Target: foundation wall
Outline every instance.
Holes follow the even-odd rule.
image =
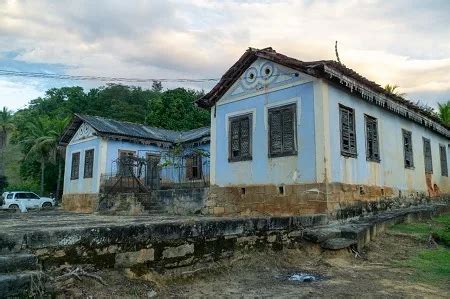
[[[62,198],[62,206],[64,210],[69,211],[81,213],[92,213],[97,210],[99,199],[99,194],[64,194]]]
[[[227,187],[222,187],[214,186],[210,187],[210,193],[205,210],[206,213],[218,216],[227,215],[271,215],[275,216],[290,215],[300,215],[309,214],[326,213],[327,209],[326,194],[325,184],[314,184],[284,185],[280,186],[272,185],[243,186]]]
[[[332,219],[344,219],[389,209],[405,207],[450,196],[450,194],[442,193],[437,189],[432,193],[421,191],[404,191],[384,186],[358,185],[339,183],[319,183],[315,184],[282,185],[280,186],[272,185],[244,186],[223,187],[211,186],[209,197],[204,210],[205,214],[218,216],[237,215],[259,215],[282,216],[301,215],[325,213]]]

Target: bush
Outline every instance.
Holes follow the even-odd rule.
[[[10,184],[3,190],[6,191],[28,191],[33,192],[37,194],[39,194],[40,190],[40,187],[38,182],[30,180],[26,180],[21,183],[15,184]]]

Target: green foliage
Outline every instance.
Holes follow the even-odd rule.
[[[162,127],[174,130],[187,130],[209,125],[210,120],[210,116],[209,112],[194,105],[194,101],[203,94],[192,90],[187,90],[183,88],[176,88],[178,89],[168,90],[148,102],[147,124],[151,126]]]
[[[450,101],[445,102],[447,103],[438,103],[438,115],[441,120],[441,121],[450,126]]]
[[[40,186],[38,181],[28,180],[21,183],[14,184],[10,184],[6,187],[4,191],[28,191],[32,192],[39,193]]]
[[[111,84],[86,91],[81,87],[73,87],[53,88],[48,90],[43,97],[31,100],[28,107],[18,111],[13,115],[8,111],[8,130],[12,128],[11,141],[14,147],[20,147],[21,151],[13,161],[20,159],[20,167],[12,167],[8,164],[5,168],[19,170],[21,179],[26,181],[31,179],[42,182],[44,193],[55,193],[58,179],[58,163],[64,163],[56,148],[57,141],[67,121],[76,113],[106,117],[118,120],[146,124],[157,127],[179,130],[187,130],[209,125],[210,119],[209,111],[196,107],[193,102],[204,94],[198,91],[181,88],[170,90],[163,90],[161,82],[154,82],[151,89],[145,89],[117,84]],[[0,113],[0,129],[2,124]]]
[[[14,127],[13,120],[13,116],[12,112],[5,107],[4,106],[0,112],[0,130],[3,132],[7,132],[12,131]]]
[[[400,88],[398,85],[394,84],[386,84],[384,87],[384,88],[386,91],[386,92],[395,96],[402,97],[406,96],[406,93],[402,93],[397,90]]]

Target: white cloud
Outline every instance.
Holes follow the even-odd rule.
[[[6,105],[9,109],[16,110],[23,108],[27,105],[30,99],[36,98],[42,94],[42,92],[36,88],[35,84],[32,83],[30,84],[17,83],[9,81],[5,81],[4,79],[0,78],[0,108]]]
[[[395,83],[413,97],[428,95],[426,99],[434,95],[444,97],[450,93],[450,1],[392,1],[371,0],[361,1],[210,1],[203,0],[187,1],[86,1],[5,1],[0,9],[0,50],[5,51],[20,51],[19,60],[29,63],[45,63],[66,65],[68,74],[80,74],[131,77],[162,78],[179,77],[202,78],[219,77],[249,46],[256,47],[272,46],[278,51],[302,60],[334,59],[334,41],[338,40],[341,60],[348,66],[380,84]]]

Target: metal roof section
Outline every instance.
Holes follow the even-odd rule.
[[[60,139],[59,144],[62,146],[66,146],[70,141],[83,122],[87,123],[89,125],[95,130],[97,135],[106,137],[126,139],[132,142],[141,141],[150,141],[170,143],[183,143],[205,139],[204,141],[209,141],[210,129],[209,127],[205,127],[186,131],[177,131],[153,127],[140,124],[115,120],[97,116],[92,116],[79,114],[75,114],[71,122],[66,128]]]

